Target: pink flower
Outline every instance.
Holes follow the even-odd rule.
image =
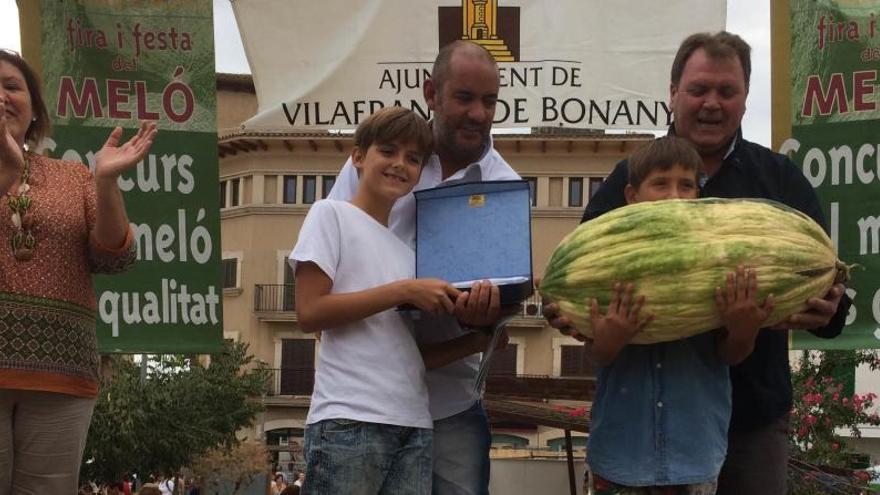
[[[584,406],[578,408],[568,411],[568,412],[571,417],[579,417],[586,416],[587,412],[587,408]]]
[[[806,427],[801,427],[797,430],[797,434],[799,438],[802,438],[806,436],[808,431]]]
[[[847,405],[849,403],[849,399],[845,397],[841,400],[842,404]],[[838,394],[835,394],[835,399],[837,395]]]
[[[835,442],[836,443],[832,443],[831,447],[833,451],[835,451],[839,450],[840,446],[839,443]]]
[[[857,413],[861,412],[865,406],[864,397],[856,394],[852,398],[852,410]],[[843,404],[846,405],[846,403],[844,400]]]
[[[804,421],[808,426],[812,426],[816,424],[818,418],[815,416],[811,415],[807,415],[804,420]]]

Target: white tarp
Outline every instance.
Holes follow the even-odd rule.
[[[428,115],[420,87],[442,43],[464,37],[476,38],[497,53],[502,84],[495,122],[496,127],[562,126],[601,129],[665,129],[670,119],[668,106],[669,70],[676,50],[682,39],[693,32],[722,30],[725,26],[726,0],[431,0],[234,0],[233,7],[253,76],[259,103],[259,113],[244,124],[251,131],[288,131],[354,127],[373,110],[388,105],[400,105]]]

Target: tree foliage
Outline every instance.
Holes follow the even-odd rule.
[[[256,475],[268,472],[270,465],[270,458],[266,445],[248,440],[232,447],[221,446],[212,448],[194,460],[190,467],[194,476],[202,480],[201,486],[206,486],[209,481],[227,481],[232,484],[233,493],[238,493],[245,486],[253,480]]]
[[[111,378],[103,380],[88,436],[81,473],[83,478],[103,482],[118,480],[126,473],[174,473],[215,446],[233,447],[237,443],[236,432],[253,424],[256,415],[263,407],[258,399],[267,389],[269,372],[249,355],[245,343],[227,344],[225,352],[211,356],[210,366],[203,366],[198,360],[178,355],[160,356],[150,360],[144,377],[139,365],[120,357],[113,357]]]
[[[867,366],[873,371],[880,369],[880,358],[875,350],[853,350],[847,351],[803,352],[792,375],[793,393],[793,406],[791,418],[791,438],[793,462],[790,466],[790,494],[863,493],[870,476],[866,472],[853,469],[852,463],[855,453],[838,433],[841,429],[847,431],[851,436],[857,438],[861,436],[861,428],[867,425],[880,426],[880,418],[875,408],[876,394],[871,392],[864,394],[849,392],[840,376],[842,370],[852,370],[859,366]]]

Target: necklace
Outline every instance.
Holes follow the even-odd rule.
[[[29,212],[33,205],[33,201],[28,195],[30,188],[29,182],[30,170],[30,162],[29,153],[24,153],[24,166],[22,171],[20,184],[17,189],[17,194],[7,193],[9,207],[12,212],[11,220],[14,231],[11,240],[11,246],[14,258],[19,261],[27,261],[32,259],[35,240],[33,233],[33,214]]]

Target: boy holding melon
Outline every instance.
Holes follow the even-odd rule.
[[[635,286],[621,282],[615,284],[612,298],[603,315],[596,300],[590,301],[594,339],[592,349],[600,366],[588,448],[591,484],[596,495],[636,495],[665,494],[710,495],[715,493],[717,478],[725,458],[731,407],[731,392],[728,365],[744,360],[751,351],[758,331],[772,311],[772,296],[762,304],[756,301],[757,282],[754,270],[739,266],[735,273],[728,274],[726,288],[716,288],[716,300],[725,328],[677,341],[646,345],[629,345],[630,340],[651,321],[652,315],[639,315],[645,297],[634,297]],[[698,154],[686,140],[670,136],[657,139],[639,150],[629,159],[629,182],[624,192],[628,203],[674,199],[696,199],[699,195],[698,174],[702,162]]]
[[[303,491],[314,495],[354,493],[430,494],[432,477],[432,423],[425,380],[425,365],[409,326],[395,307],[406,302],[432,314],[452,314],[459,291],[444,281],[429,279],[413,280],[415,263],[413,250],[387,228],[391,207],[417,185],[423,165],[432,152],[432,134],[426,122],[409,110],[393,106],[374,113],[357,128],[352,160],[359,176],[357,191],[351,201],[320,200],[311,207],[289,259],[296,275],[296,308],[300,327],[306,332],[323,331],[305,437],[307,469]]]

